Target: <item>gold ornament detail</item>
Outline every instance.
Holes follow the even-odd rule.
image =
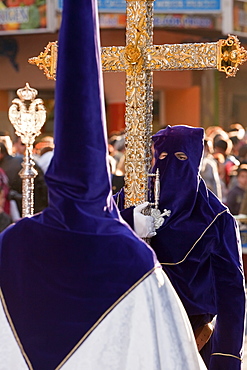
[[[126,46],[125,51],[125,56],[127,63],[133,65],[137,64],[139,60],[141,57],[141,51],[139,47],[134,45],[129,44],[131,45]]]
[[[228,40],[219,40],[218,45],[218,61],[217,66],[218,70],[226,73],[227,77],[234,77],[239,69],[238,66],[242,64],[247,61],[247,52],[244,48],[240,46],[240,43],[237,37],[233,35],[228,35]]]
[[[151,44],[153,35],[152,30],[153,19],[152,15],[153,9],[153,2],[137,1],[127,2],[127,19],[126,40],[125,57],[128,63],[128,67],[126,70],[126,113],[125,117],[126,129],[126,154],[125,197],[125,207],[139,204],[147,200],[148,186],[148,173],[150,172],[151,160],[151,143],[152,121],[152,112],[153,92],[152,88],[153,78],[153,72],[146,70],[145,61],[145,48]]]
[[[123,47],[118,47],[112,46],[114,47],[103,47],[101,50],[102,70],[105,71],[124,71],[128,68],[128,64],[126,59],[125,56],[125,48]]]
[[[217,69],[217,43],[186,43],[184,44],[175,44],[155,45],[147,49],[147,67],[154,71],[167,70],[165,71],[178,70],[192,70],[213,69]]]
[[[47,46],[45,48],[44,52],[41,52],[38,57],[29,58],[28,62],[31,64],[37,65],[39,69],[43,70],[45,75],[49,79],[56,80],[56,76],[57,58],[57,50],[58,46],[57,45],[57,41],[53,42],[49,42]]]

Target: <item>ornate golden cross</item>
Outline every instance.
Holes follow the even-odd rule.
[[[126,107],[125,122],[126,126],[125,195],[125,207],[139,204],[147,200],[148,186],[148,174],[150,170],[151,156],[152,109],[153,99],[153,71],[218,69],[225,72],[227,76],[234,76],[238,70],[238,66],[247,60],[247,51],[240,44],[236,36],[229,36],[227,40],[221,40],[211,43],[197,43],[153,45],[153,0],[127,0],[126,46],[114,47],[102,47],[102,67],[104,71],[126,72]],[[55,79],[56,67],[56,43],[50,43],[39,57],[30,59],[29,62],[38,66],[43,69],[48,77]],[[51,49],[51,55],[48,54]]]

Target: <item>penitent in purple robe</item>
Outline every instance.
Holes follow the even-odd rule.
[[[245,321],[245,290],[239,230],[235,220],[228,210],[211,191],[207,190],[204,180],[199,176],[199,171],[203,150],[204,129],[182,125],[178,125],[161,130],[153,136],[155,155],[154,173],[158,167],[160,171],[160,197],[159,208],[162,213],[164,209],[169,209],[171,214],[157,231],[157,235],[151,239],[151,245],[155,251],[159,260],[181,300],[189,316],[193,329],[196,330],[216,317],[214,332],[210,340],[201,351],[203,357],[209,370],[240,370],[243,356],[243,345]],[[122,215],[129,224],[133,224],[133,220],[130,216],[131,210],[122,210]],[[120,210],[123,208],[123,192],[116,196]]]

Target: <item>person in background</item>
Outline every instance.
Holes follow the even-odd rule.
[[[219,140],[227,140],[229,139],[229,135],[228,134],[222,127],[218,126],[209,126],[209,127],[205,129],[205,137],[209,138],[212,142],[214,147],[215,142]]]
[[[212,154],[213,152],[213,148],[211,140],[205,138],[204,141],[204,149],[200,174],[204,180],[209,190],[210,189],[221,201],[222,199],[222,192],[221,183],[219,175],[217,163]]]
[[[15,201],[18,208],[19,215],[21,215],[22,203],[22,181],[19,175],[19,173],[22,168],[21,163],[22,163],[22,159],[20,156],[16,157],[14,157],[8,153],[7,149],[4,143],[0,141],[0,167],[5,173],[8,179],[9,191],[9,198],[11,201]]]
[[[238,155],[238,159],[240,162],[241,163],[247,163],[247,144],[244,144],[240,147]]]
[[[118,135],[116,134],[111,136],[108,140],[108,146],[110,155],[115,161],[115,170],[112,174],[112,188],[113,194],[116,194],[124,186],[125,164],[125,137],[123,133],[119,133]]]
[[[12,223],[12,219],[9,214],[7,214],[4,210],[6,200],[5,193],[4,189],[0,186],[0,232],[1,232],[5,229]]]
[[[0,170],[0,186],[4,195],[5,201],[4,199],[4,204],[3,209],[5,213],[10,214],[10,206],[9,193],[9,189],[8,178],[5,172],[1,167]]]
[[[241,205],[243,201],[247,188],[247,164],[241,164],[237,169],[236,184],[228,193],[226,201],[226,205],[229,207],[230,211],[233,215],[238,215],[240,212]]]
[[[22,180],[19,174],[22,168],[23,155],[19,155],[14,157],[8,153],[7,149],[3,142],[0,142],[0,168],[2,168],[6,174],[8,178],[9,190],[9,199],[15,201],[17,206],[20,217],[22,213]],[[38,173],[34,180],[34,211],[35,213],[39,212],[44,209],[47,205],[47,188],[44,179],[44,174],[40,168],[36,163],[34,167]]]
[[[245,142],[245,138],[244,140],[246,133],[245,128],[240,123],[236,122],[235,123],[231,123],[228,130],[228,134],[230,138],[233,137],[237,137],[239,141],[243,143],[242,144]]]
[[[14,139],[13,140],[12,151],[12,155],[15,157],[19,157],[23,158],[23,157],[25,153],[26,148],[25,144],[22,143],[21,138],[20,136],[15,135]]]
[[[218,156],[216,155],[221,154],[224,156],[224,181],[227,188],[228,188],[230,182],[230,178],[232,169],[234,166],[238,166],[240,163],[238,159],[233,155],[231,154],[232,148],[232,142],[230,139],[224,140],[225,139],[220,139],[215,141],[214,146],[214,156]]]
[[[9,132],[5,131],[0,131],[0,142],[3,142],[9,154],[12,155],[12,148],[13,144],[11,138],[9,134]]]
[[[49,136],[45,136],[37,138],[37,140],[34,144],[33,155],[39,157],[40,155],[40,153],[42,149],[47,147],[53,149],[54,149],[54,139],[53,137],[48,135]]]
[[[54,153],[54,148],[53,148],[49,146],[47,147],[45,147],[40,150],[40,155],[36,160],[36,161],[42,170],[44,174],[45,174],[49,166]]]
[[[108,140],[108,146],[109,154],[114,158],[116,162],[116,166],[117,166],[120,160],[124,155],[125,149],[125,139],[123,134],[118,134],[120,135],[112,135]]]
[[[239,155],[239,151],[241,147],[243,144],[243,142],[236,136],[234,132],[230,133],[229,134],[229,139],[230,139],[232,143],[232,147],[231,154],[232,155],[236,158],[238,159]]]

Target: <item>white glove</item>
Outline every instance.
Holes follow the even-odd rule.
[[[135,207],[133,216],[134,218],[134,229],[138,236],[142,238],[150,238],[156,235],[154,222],[154,218],[152,216],[148,216],[141,213],[141,211],[147,207],[149,203],[145,202]]]

